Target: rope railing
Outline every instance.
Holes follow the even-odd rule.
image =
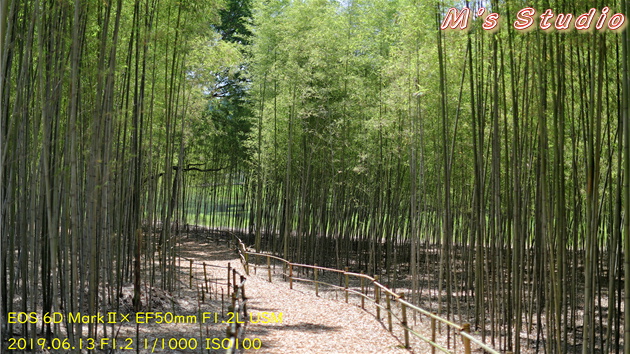
[[[376,305],[376,317],[392,334],[394,323],[402,328],[405,348],[411,348],[409,335],[411,335],[430,345],[434,354],[438,350],[445,353],[457,353],[456,342],[453,349],[440,345],[436,341],[438,326],[445,326],[459,334],[463,348],[465,354],[472,354],[471,343],[475,343],[478,347],[487,353],[494,354],[501,353],[471,335],[469,324],[460,325],[417,306],[405,300],[404,294],[397,294],[386,286],[378,282],[378,276],[372,277],[364,274],[337,269],[298,263],[293,263],[280,257],[262,253],[248,251],[246,245],[234,233],[230,232],[244,266],[247,276],[250,271],[249,257],[266,257],[267,279],[272,282],[271,259],[283,264],[283,275],[288,278],[290,289],[293,289],[293,281],[307,282],[315,284],[315,292],[319,297],[319,286],[324,285],[343,292],[347,303],[350,294],[361,297],[361,308],[365,310],[365,299]],[[408,310],[431,319],[431,338],[426,337],[409,327],[408,322]],[[319,280],[319,273],[324,271],[338,274],[343,277],[343,285],[337,285]],[[313,273],[314,279],[299,277],[294,274],[294,268],[310,269]],[[361,290],[356,290],[349,287],[349,277],[359,278]],[[397,305],[400,309],[399,315],[395,313],[392,308]],[[373,296],[367,295],[371,287]],[[256,263],[254,265],[255,269],[259,267]]]

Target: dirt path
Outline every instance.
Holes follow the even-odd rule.
[[[247,284],[247,295],[250,299],[250,311],[263,311],[277,313],[282,313],[282,323],[252,324],[248,327],[248,336],[252,338],[260,338],[264,344],[264,353],[403,353],[408,352],[400,348],[400,343],[390,334],[370,315],[356,306],[321,298],[286,288],[283,284],[270,283],[257,276],[249,276]]]
[[[259,276],[251,274],[248,278],[245,289],[248,300],[248,310],[252,319],[256,321],[260,315],[261,323],[248,323],[246,337],[251,339],[258,338],[262,343],[262,348],[258,350],[248,350],[247,353],[400,353],[407,353],[399,342],[372,316],[354,305],[317,297],[315,295],[289,289],[287,283],[270,283]],[[180,256],[195,260],[199,265],[193,268],[195,278],[201,278],[203,270],[203,263],[226,267],[228,263],[244,274],[243,268],[236,253],[228,248],[225,242],[201,242],[198,238],[187,240],[181,244]]]

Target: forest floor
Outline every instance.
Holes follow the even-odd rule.
[[[226,278],[228,265],[240,273],[246,274],[236,251],[228,246],[226,233],[199,229],[184,234],[177,247],[178,260],[177,269],[179,280],[175,291],[168,293],[153,288],[149,291],[143,290],[143,311],[160,311],[186,317],[196,315],[198,323],[182,323],[182,317],[175,323],[153,323],[115,327],[119,350],[105,351],[109,353],[129,353],[121,348],[124,337],[141,348],[140,353],[150,353],[157,342],[155,353],[225,353],[218,345],[225,336],[227,323],[234,318],[227,312],[229,305]],[[409,353],[403,347],[402,343],[393,336],[370,314],[351,304],[315,296],[314,292],[295,290],[290,290],[288,284],[277,279],[272,284],[260,275],[250,274],[245,283],[249,319],[242,343],[250,345],[262,344],[259,350],[249,349],[245,353]],[[124,289],[125,297],[130,304],[133,293],[131,285]],[[184,348],[188,345],[182,339],[197,345],[196,349]],[[201,324],[203,313],[209,314],[205,319],[211,323]],[[168,345],[172,338],[182,341],[178,344]],[[100,337],[106,336],[99,330]]]
[[[353,305],[319,297],[309,293],[289,289],[286,283],[277,282],[271,283],[259,276],[253,274],[248,276],[245,285],[248,311],[254,320],[268,316],[271,323],[247,323],[246,338],[253,340],[258,338],[262,344],[261,349],[245,351],[253,353],[406,353],[400,342],[395,338],[372,316]],[[246,274],[234,249],[228,248],[226,241],[216,243],[207,238],[204,232],[191,232],[186,240],[179,245],[179,255],[196,261],[194,263],[204,262],[217,266],[227,266],[228,262],[241,273]],[[193,278],[203,279],[203,265],[197,268],[193,267]],[[188,261],[181,270],[186,273]]]
[[[174,269],[177,275],[175,284],[171,284],[172,291],[161,290],[158,286],[163,277],[156,273],[154,287],[142,282],[142,317],[132,311],[133,284],[126,284],[122,289],[119,308],[100,307],[100,313],[116,312],[118,317],[128,315],[131,320],[126,323],[104,324],[97,327],[95,347],[97,353],[225,353],[220,344],[225,337],[228,322],[233,319],[228,312],[229,303],[228,286],[226,278],[228,265],[242,274],[246,274],[237,253],[229,244],[227,232],[196,228],[181,234],[177,247],[177,261]],[[254,267],[250,259],[250,273],[245,284],[245,292],[250,320],[246,327],[245,338],[250,340],[249,345],[261,343],[260,349],[244,351],[248,353],[332,353],[410,353],[422,354],[431,352],[430,346],[411,335],[411,350],[404,349],[402,328],[394,324],[393,335],[387,330],[387,314],[382,310],[380,323],[376,318],[374,305],[366,301],[364,311],[357,296],[350,296],[349,304],[345,302],[344,293],[324,286],[320,287],[317,297],[313,283],[293,282],[293,289],[289,289],[289,282],[283,279],[281,266],[274,270],[272,277],[273,282],[269,282],[266,268]],[[441,330],[436,342],[462,351],[461,340],[453,331]],[[430,321],[410,316],[408,325],[415,331],[430,339]],[[83,328],[83,354],[90,344],[86,324]],[[57,354],[66,350],[47,348],[36,348],[35,352]],[[335,276],[322,273],[320,279],[335,284]],[[99,298],[101,304],[107,304],[105,291]],[[143,280],[149,278],[150,274],[143,274]],[[147,318],[148,313],[153,313],[153,318]],[[16,338],[21,330],[16,327]],[[399,315],[394,308],[394,317]]]
[[[351,294],[346,301],[344,292],[324,284],[320,284],[317,296],[314,284],[310,282],[294,281],[291,289],[282,267],[272,262],[271,284],[268,280],[267,266],[262,259],[256,259],[250,256],[250,274],[247,281],[246,290],[247,297],[255,310],[273,312],[283,311],[283,319],[289,319],[281,324],[267,324],[249,325],[247,332],[251,337],[268,338],[274,345],[269,347],[271,353],[373,353],[408,352],[420,354],[432,353],[432,347],[418,338],[410,335],[411,350],[404,350],[403,340],[404,333],[396,318],[401,318],[400,307],[392,305],[393,318],[392,334],[387,329],[388,316],[385,310],[381,310],[381,322],[376,319],[376,306],[367,300],[362,304],[359,296]],[[463,352],[462,340],[454,331],[438,325],[435,342],[443,347],[448,348],[456,353]],[[431,338],[430,319],[410,314],[408,320],[410,329],[427,338]],[[319,280],[331,284],[342,285],[342,279],[339,274],[322,271]],[[297,266],[294,270],[294,278],[313,278],[302,272]],[[231,253],[238,264],[238,271],[244,272],[234,250],[225,250]],[[473,353],[483,353],[473,342],[472,347]],[[359,283],[349,286],[356,291],[361,291]],[[214,232],[213,237],[227,237],[220,232]],[[229,240],[225,240],[220,247],[224,247]]]
[[[538,301],[545,303],[542,281],[531,270],[531,263],[524,264],[525,279],[522,285],[523,291],[522,327],[520,333],[502,323],[510,309],[503,308],[499,299],[476,302],[474,295],[475,277],[469,270],[475,259],[466,246],[454,245],[453,257],[449,258],[453,288],[451,305],[445,302],[446,288],[440,298],[439,273],[440,258],[438,246],[429,244],[423,246],[418,255],[419,270],[418,275],[419,291],[414,295],[408,261],[399,261],[409,258],[409,245],[402,243],[393,249],[394,258],[399,257],[389,273],[382,267],[378,268],[379,281],[397,293],[403,292],[408,300],[429,312],[438,313],[442,309],[441,316],[457,324],[470,323],[472,336],[500,352],[509,352],[510,338],[519,338],[521,354],[531,354],[555,351],[555,343],[546,339],[550,322],[554,323],[555,318],[548,319],[551,310],[547,307],[538,305]],[[582,353],[582,338],[584,311],[584,287],[583,266],[584,252],[566,255],[580,266],[570,269],[563,283],[572,285],[563,292],[566,301],[573,305],[572,309],[568,305],[563,320],[568,335],[561,342],[563,353]],[[608,273],[607,269],[596,278],[596,289],[599,299],[595,306],[596,326],[596,338],[593,353],[624,352],[623,324],[624,314],[623,295],[622,270],[619,277],[616,296],[617,306],[621,312],[616,315],[616,331],[608,335],[609,296],[608,283]],[[348,266],[350,272],[364,273],[369,257],[367,245],[353,244],[348,247],[351,251],[345,254],[344,262],[336,265],[334,244],[329,236],[318,241],[319,252],[325,256],[317,258],[325,262],[324,266],[338,269],[342,266]],[[344,302],[344,279],[340,273],[319,271],[318,276],[320,281],[336,285],[336,288],[320,286],[319,295]],[[491,274],[485,276],[486,294],[496,290],[508,294],[514,283],[509,281],[507,273],[498,274],[492,286]],[[459,334],[442,329],[437,338],[438,345],[461,350],[461,340]],[[425,316],[417,316],[409,319],[410,327],[428,337],[424,332],[429,322]],[[252,272],[267,273],[266,257],[250,257],[249,261]],[[313,270],[293,266],[294,275],[301,278],[314,279]],[[232,229],[252,249],[255,239],[246,230]],[[355,291],[363,291],[359,279],[350,277],[348,288]],[[294,289],[308,289],[303,291],[314,292],[312,283],[294,283]],[[536,255],[532,249],[527,249],[526,262],[536,262]],[[360,297],[351,294],[348,301],[360,306]],[[375,314],[374,306],[365,300],[365,307],[368,312]],[[402,339],[402,330],[394,324],[394,335]],[[608,255],[603,253],[597,257],[607,261]],[[373,298],[375,293],[369,288],[365,291]],[[477,348],[473,345],[473,352],[483,352]],[[278,263],[275,272],[282,272]],[[416,348],[417,343],[412,343],[412,348]],[[384,257],[380,265],[386,264]],[[477,305],[480,315],[476,316]],[[384,245],[378,249],[386,250]],[[430,352],[421,350],[416,353]],[[612,347],[605,350],[607,344]],[[393,307],[395,313],[399,308]]]

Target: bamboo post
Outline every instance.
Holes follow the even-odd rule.
[[[226,338],[230,338],[231,336],[231,325],[228,325],[226,329]]]
[[[236,274],[236,269],[233,268],[232,271],[232,278],[233,276],[232,283],[234,288],[233,292],[235,292],[237,291]]]
[[[450,345],[450,341],[452,337],[453,343],[456,343],[456,337],[454,334],[451,338],[451,326],[446,326],[447,336],[447,345]],[[442,324],[442,323],[440,323],[440,332],[441,334]]]
[[[243,276],[240,277],[241,285],[241,297],[242,301],[243,313],[246,321],[247,317],[247,312],[245,290],[245,277]]]
[[[362,277],[360,278],[361,288],[361,294],[363,295],[365,294],[364,283],[364,278]],[[364,309],[365,296],[361,296],[361,308]]]
[[[257,254],[254,258],[254,275],[257,275],[257,270],[259,263],[259,257]]]
[[[315,264],[314,273],[315,284],[316,296],[319,296],[319,292],[318,273],[319,273],[318,271],[317,264]]]
[[[387,310],[388,324],[388,328],[391,333],[393,330],[392,321],[391,304],[390,293],[388,292],[386,292],[386,302]]]
[[[267,259],[268,278],[269,282],[272,282],[271,272],[270,261],[270,257],[266,257]]]
[[[249,259],[247,251],[246,252],[244,245],[243,247],[243,251],[245,258],[245,266],[246,274],[249,275]]]
[[[378,275],[375,275],[374,278],[374,289],[376,308],[377,320],[381,321],[380,314],[380,307],[379,303],[380,299],[380,293],[378,285]]]
[[[408,327],[406,305],[402,302],[400,302],[401,306],[402,318],[402,323],[401,323],[404,330],[404,336],[405,348],[410,348],[409,341],[409,332]],[[404,301],[404,293],[400,293],[400,299]]]
[[[237,294],[235,290],[232,294],[232,304],[231,308],[229,312],[235,313],[236,309]],[[234,329],[233,333],[235,338],[238,338],[238,313],[235,314],[236,318],[234,326],[235,331]]]
[[[193,289],[192,288],[192,284],[193,276],[192,272],[193,260],[191,260],[193,259],[189,260],[190,264],[189,269],[189,288]]]
[[[346,303],[348,303],[348,299],[349,295],[348,290],[349,277],[347,273],[348,271],[348,267],[346,267],[344,268],[345,284],[345,299]]]
[[[467,354],[471,354],[471,347],[469,338],[462,336],[462,340],[464,348],[464,353]],[[470,331],[470,324],[466,323],[463,325],[462,333],[463,332],[469,333]]]
[[[436,339],[436,321],[434,317],[431,317],[431,341],[435,343]],[[436,348],[433,346],[432,347],[432,354],[436,354],[435,353]],[[436,315],[435,311],[431,314]]]
[[[291,264],[289,260],[289,275],[290,289],[293,289],[293,267],[292,262]]]
[[[230,295],[231,281],[231,265],[228,261],[227,270],[228,270],[227,277],[227,293],[228,297]]]
[[[207,275],[206,264],[204,261],[203,263],[204,276],[204,280],[206,291],[207,292],[209,292],[210,291],[208,285],[208,280]]]

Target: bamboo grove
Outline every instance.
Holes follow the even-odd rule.
[[[177,279],[173,267],[182,229],[192,224],[241,230],[257,250],[277,254],[292,261],[377,274],[392,288],[411,292],[407,298],[458,322],[470,322],[483,339],[504,351],[559,353],[630,353],[630,319],[623,314],[630,301],[630,283],[623,274],[630,271],[630,211],[629,40],[626,32],[517,32],[509,25],[515,13],[526,6],[576,14],[609,6],[612,12],[629,13],[627,0],[567,1],[278,0],[180,1],[161,0],[73,1],[0,0],[0,320],[0,335],[58,335],[72,339],[97,332],[96,326],[8,326],[4,316],[11,311],[64,311],[92,313],[119,305],[120,288],[134,283],[134,306],[141,306],[143,285],[172,289]],[[440,31],[440,23],[451,6],[486,7],[507,19],[495,34],[483,30],[473,21],[470,32]]]
[[[147,302],[139,295],[151,286],[173,289],[176,279],[174,267],[178,229],[171,227],[177,217],[184,176],[189,171],[217,170],[218,155],[199,153],[207,144],[186,150],[185,141],[191,138],[193,125],[199,134],[210,134],[213,125],[203,124],[206,90],[215,83],[214,72],[239,62],[240,50],[221,38],[213,27],[220,22],[224,2],[207,2],[156,0],[76,1],[2,0],[0,4],[0,264],[0,344],[4,348],[8,336],[68,338],[75,348],[78,338],[113,335],[113,327],[76,324],[9,324],[6,315],[11,312],[36,312],[41,315],[61,311],[91,315],[120,309],[122,305],[121,289],[129,284],[134,286],[133,306],[137,310]],[[202,157],[193,161],[183,156]]]
[[[249,209],[248,231],[256,248],[271,251],[293,261],[351,269],[384,276],[390,286],[410,289],[414,300],[460,322],[470,321],[483,338],[502,350],[556,353],[630,352],[627,320],[622,313],[630,292],[624,273],[630,271],[628,223],[628,103],[627,34],[605,32],[573,33],[517,32],[511,26],[516,11],[528,6],[578,15],[594,8],[626,13],[626,2],[580,1],[497,1],[471,2],[358,0],[337,2],[315,0],[262,2],[255,5],[251,58],[253,126],[249,141],[251,169],[247,172],[245,199]],[[440,23],[449,7],[471,7],[471,13],[484,6],[508,19],[499,31],[488,34],[476,21],[469,32],[439,30]]]

